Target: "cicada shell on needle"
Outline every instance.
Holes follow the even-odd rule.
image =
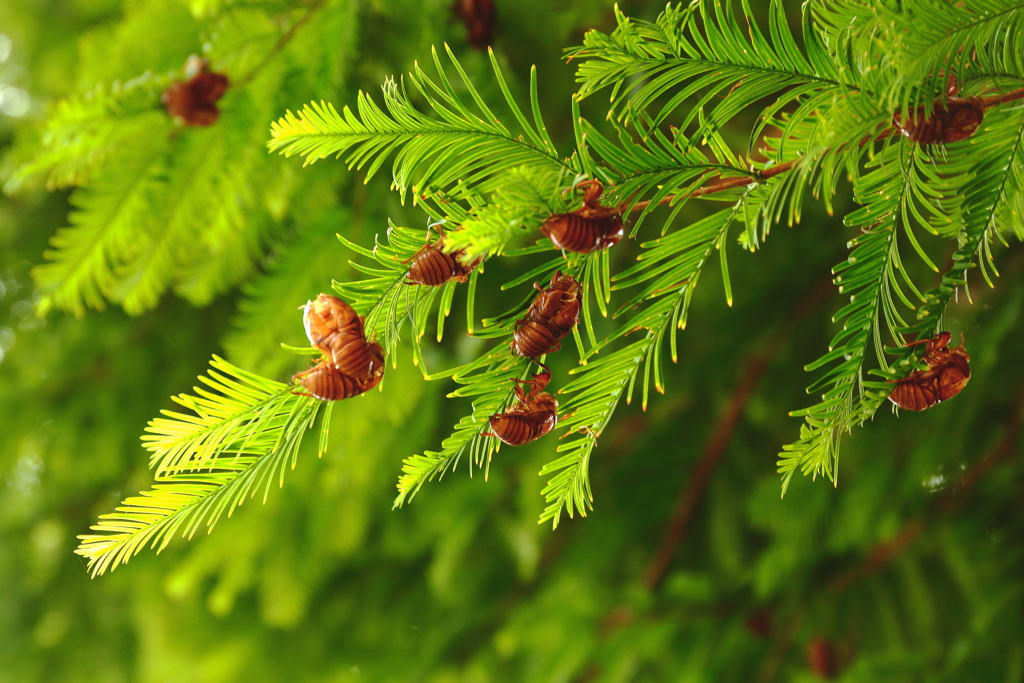
[[[623,226],[620,212],[617,207],[602,206],[599,200],[603,192],[603,187],[598,180],[590,180],[579,184],[577,188],[584,188],[584,199],[582,208],[568,213],[554,214],[547,218],[541,229],[556,247],[565,251],[584,254],[611,247],[618,243],[623,234]]]
[[[529,308],[524,318],[517,321],[514,326],[514,335],[511,345],[512,351],[518,355],[536,360],[541,356],[561,350],[560,341],[577,325],[581,309],[580,284],[570,275],[556,272],[547,290],[543,289],[538,282],[533,285],[539,293]]]
[[[928,365],[928,369],[915,371],[903,379],[890,381],[896,385],[888,397],[899,408],[915,411],[921,411],[957,395],[966,385],[970,378],[969,356],[964,348],[962,339],[961,346],[954,348],[947,347],[951,337],[948,332],[942,332],[933,338],[918,340],[906,346],[925,344],[924,362]]]
[[[363,317],[357,315],[350,305],[338,298],[327,294],[320,294],[316,300],[307,302],[304,308],[303,322],[309,342],[324,355],[314,367],[295,375],[292,380],[308,391],[308,395],[324,400],[338,400],[364,393],[377,386],[383,377],[384,369],[384,353],[379,343],[366,340]]]
[[[513,446],[523,445],[542,437],[553,429],[557,422],[557,401],[549,394],[543,391],[551,379],[551,372],[545,367],[545,371],[534,376],[532,380],[512,380],[520,385],[515,388],[515,403],[504,413],[494,415],[488,420],[493,433],[485,433],[486,436],[495,436],[504,443]],[[524,386],[529,386],[529,391],[524,390]]]
[[[440,239],[433,243],[429,242],[430,236],[428,228],[428,243],[406,262],[411,262],[407,277],[406,284],[417,284],[429,286],[441,286],[452,280],[462,283],[467,282],[469,274],[480,264],[480,259],[466,266],[460,259],[464,252],[460,249],[450,253],[443,252],[444,232],[440,225],[436,225]]]

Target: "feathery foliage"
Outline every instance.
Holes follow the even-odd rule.
[[[492,53],[475,50],[489,3],[405,0],[56,0],[56,4],[8,3],[0,12],[0,181],[13,196],[0,199],[0,541],[2,676],[24,682],[162,679],[245,680],[716,680],[1019,681],[1024,519],[1020,507],[1024,302],[1020,247],[1024,194],[1021,8],[1010,0],[791,0],[612,5],[601,0],[498,0]],[[307,345],[300,306],[323,292],[351,302],[388,353],[380,389],[339,403],[293,394],[287,378],[321,354]],[[920,341],[945,331],[970,351],[970,383],[954,397],[920,414],[890,407],[891,383],[926,369]],[[580,321],[538,365],[509,349],[519,321],[559,270],[580,282]],[[231,79],[216,122],[207,128],[175,125],[160,100],[191,52]],[[520,405],[516,387],[547,367],[558,425],[531,443],[513,448],[488,435],[491,417]],[[623,239],[591,255],[558,251],[544,234],[597,203],[623,218]],[[412,259],[443,230],[442,250],[476,266],[466,281],[431,287],[407,283]],[[99,584],[81,581],[119,567],[147,547],[162,552]],[[932,127],[925,146],[899,132],[908,116]],[[275,150],[272,124],[297,132]],[[132,433],[163,406],[142,440]],[[950,134],[945,106],[963,116]],[[32,104],[17,118],[18,88]]]
[[[784,447],[778,463],[785,491],[796,471],[837,480],[840,437],[874,417],[896,380],[921,367],[918,348],[905,345],[941,331],[944,311],[976,262],[991,283],[993,245],[1009,233],[1020,235],[1022,169],[1017,85],[1024,79],[1017,46],[1022,10],[1007,0],[988,0],[966,8],[930,0],[894,4],[823,0],[804,4],[796,36],[780,0],[756,9],[748,1],[672,3],[651,23],[616,12],[612,32],[588,31],[581,46],[567,50],[579,87],[566,113],[575,145],[558,150],[541,115],[537,69],[523,86],[504,74],[495,51],[469,65],[448,45],[432,52],[433,74],[420,67],[382,84],[383,106],[360,90],[353,110],[319,98],[271,123],[270,156],[253,149],[281,100],[257,95],[281,88],[288,98],[292,71],[320,85],[344,79],[324,53],[287,45],[295,31],[327,31],[308,19],[322,11],[336,23],[358,11],[340,0],[275,17],[257,8],[200,3],[192,13],[219,26],[210,51],[237,81],[216,127],[174,132],[147,146],[122,152],[99,132],[116,120],[170,124],[130,103],[161,88],[153,77],[87,101],[106,127],[90,122],[65,133],[76,115],[71,102],[55,114],[47,135],[93,150],[25,164],[10,183],[80,184],[72,228],[55,237],[52,261],[36,274],[51,303],[79,313],[115,299],[131,314],[150,309],[167,287],[198,304],[251,277],[264,250],[281,255],[254,285],[232,347],[261,363],[287,325],[257,323],[312,296],[321,273],[335,277],[333,291],[364,317],[367,336],[381,343],[393,369],[404,343],[427,380],[451,379],[460,386],[448,396],[471,399],[471,408],[437,449],[404,460],[396,507],[468,458],[470,466],[487,471],[498,448],[487,421],[515,401],[515,380],[531,376],[532,362],[510,354],[508,343],[541,286],[560,270],[580,282],[581,318],[559,359],[576,355],[567,382],[556,372],[549,390],[560,396],[557,457],[542,467],[545,523],[593,509],[590,461],[620,402],[638,389],[646,411],[652,391],[666,392],[664,359],[680,360],[677,332],[686,326],[697,282],[716,251],[727,306],[734,298],[728,251],[735,241],[753,253],[763,248],[773,223],[797,224],[810,197],[832,212],[847,181],[858,207],[846,213],[845,224],[855,232],[847,259],[833,269],[835,283],[850,300],[832,318],[843,326],[811,371],[822,371],[808,390],[822,401],[792,414],[806,418],[797,442]],[[278,155],[304,157],[306,166],[333,156],[369,181],[386,166],[402,206],[409,195],[427,224],[446,230],[441,249],[477,266],[464,285],[420,286],[407,281],[410,265],[435,233],[390,225],[385,238],[339,233],[358,279],[343,274],[322,245],[331,228],[315,217],[340,215],[329,198],[280,225],[298,203],[290,189],[308,170],[299,172]],[[601,206],[623,217],[628,238],[608,250],[585,255],[561,253],[540,232],[556,214],[582,214],[580,184],[602,183]],[[923,146],[900,134],[897,122],[934,117],[956,96],[974,97],[986,120],[963,140]],[[483,348],[454,341],[460,359],[444,372],[428,372],[424,340],[433,322],[440,341],[464,286],[466,333],[484,341]],[[181,461],[189,475],[225,458],[251,422],[217,414],[213,440]],[[268,461],[316,416],[311,403],[288,397],[308,418],[267,427]],[[524,291],[518,302],[478,321],[482,291]],[[932,289],[931,281],[954,240],[953,264]],[[604,120],[593,117],[594,94],[609,91]],[[280,179],[267,194],[253,190],[252,177]],[[386,216],[375,208],[360,224],[382,225]]]
[[[165,417],[151,420],[142,443],[152,453],[151,466],[156,472],[154,488],[126,500],[112,513],[104,515],[92,529],[101,533],[79,536],[82,542],[76,552],[88,559],[93,576],[123,565],[148,544],[160,552],[180,529],[184,537],[191,537],[204,523],[211,531],[225,511],[229,514],[263,486],[264,501],[275,478],[282,486],[286,469],[295,467],[303,435],[313,426],[323,402],[291,393],[288,386],[243,371],[215,356],[208,376],[199,378],[208,388],[195,387],[195,396],[182,394],[174,400],[192,413],[164,412]],[[326,449],[326,429],[321,431],[320,453]]]
[[[332,105],[312,103],[296,114],[289,113],[273,125],[270,148],[286,155],[304,155],[307,164],[331,155],[344,156],[350,168],[365,169],[369,180],[391,154],[397,153],[393,168],[393,185],[403,199],[411,189],[414,203],[422,196],[456,188],[458,197],[487,184],[500,171],[535,162],[558,168],[573,168],[559,158],[544,127],[536,97],[536,74],[531,74],[533,123],[528,120],[509,92],[493,54],[491,58],[495,76],[523,133],[515,135],[490,110],[449,48],[445,48],[477,111],[469,106],[450,82],[436,49],[432,52],[439,82],[435,82],[417,65],[407,78],[415,91],[441,119],[437,120],[416,110],[403,81],[388,80],[382,87],[386,113],[366,93],[359,94],[356,114],[346,107],[340,115]]]

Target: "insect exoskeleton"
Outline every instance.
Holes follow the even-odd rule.
[[[613,246],[621,239],[623,232],[621,214],[617,207],[602,206],[599,200],[604,188],[598,180],[589,180],[579,184],[575,187],[584,189],[584,200],[581,208],[568,213],[554,214],[547,218],[541,229],[556,247],[565,251],[580,253],[588,253]]]
[[[980,127],[984,117],[984,107],[978,98],[968,98],[964,99],[949,97],[944,105],[937,103],[933,109],[930,117],[926,118],[922,108],[914,109],[910,117],[903,117],[898,113],[894,115],[893,122],[902,135],[919,144],[947,144],[967,139]]]
[[[545,367],[543,372],[533,376],[532,380],[511,380],[519,384],[515,390],[515,402],[506,412],[493,415],[489,421],[492,432],[484,435],[497,437],[504,443],[514,446],[523,445],[539,438],[551,431],[557,423],[557,401],[549,394],[543,391],[551,379],[550,371]],[[529,391],[524,390],[524,386],[529,386]]]
[[[320,294],[315,301],[309,301],[304,308],[303,322],[309,342],[330,359],[335,368],[344,374],[357,379],[370,376],[378,365],[383,366],[381,347],[375,342],[368,342],[365,335],[363,318],[357,315],[350,305],[338,298],[327,294]]]
[[[538,282],[533,284],[539,293],[531,305],[523,319],[516,321],[511,346],[512,351],[520,356],[536,359],[545,354],[556,352],[561,348],[560,342],[573,328],[577,324],[581,308],[579,297],[580,284],[570,275],[556,272],[547,290],[543,289]]]
[[[309,342],[323,354],[321,361],[314,367],[294,376],[293,380],[307,390],[311,396],[325,400],[338,400],[366,392],[379,384],[384,374],[384,353],[379,343],[366,340],[363,317],[357,315],[350,305],[338,298],[327,294],[320,294],[316,300],[307,302],[304,308],[303,322]]]
[[[462,249],[449,253],[443,251],[444,234],[441,224],[430,226],[436,227],[440,238],[431,244],[429,227],[427,235],[428,243],[405,263],[411,262],[407,277],[406,284],[419,284],[429,286],[441,286],[452,280],[463,283],[467,281],[470,273],[476,268],[480,259],[466,266],[460,259],[464,253]]]
[[[371,382],[358,382],[347,375],[335,369],[330,360],[324,358],[312,368],[293,377],[291,380],[310,393],[304,394],[323,400],[339,400],[357,395],[373,388],[380,382],[380,377]]]
[[[949,349],[950,333],[942,332],[935,337],[918,340],[906,346],[925,344],[925,352],[922,360],[928,365],[928,369],[915,371],[903,379],[889,381],[896,385],[889,396],[890,400],[900,408],[915,411],[921,411],[957,395],[966,385],[970,379],[969,356],[964,348],[962,339],[959,347]]]
[[[223,95],[230,83],[225,75],[209,71],[209,62],[193,54],[186,62],[185,71],[186,81],[172,83],[160,96],[169,116],[185,126],[209,126],[216,122],[220,112],[215,104]]]

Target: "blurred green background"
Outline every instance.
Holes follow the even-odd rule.
[[[366,186],[339,161],[301,170],[299,160],[275,159],[316,196],[318,211],[305,222],[287,213],[252,270],[202,307],[167,294],[155,309],[132,318],[116,306],[77,318],[55,311],[39,318],[31,271],[68,215],[68,190],[22,189],[0,199],[0,681],[166,682],[297,681],[337,682],[634,681],[1018,681],[1024,680],[1024,523],[1019,432],[1024,375],[1022,254],[1015,248],[998,255],[1003,276],[992,289],[977,286],[948,312],[949,329],[964,332],[972,358],[972,382],[959,397],[923,414],[880,415],[844,443],[838,487],[798,477],[782,500],[775,455],[800,427],[786,412],[809,404],[803,367],[826,349],[842,298],[830,283],[830,267],[845,258],[844,195],[833,217],[810,205],[800,226],[777,226],[760,253],[732,252],[735,305],[726,308],[715,269],[705,274],[680,344],[680,362],[668,367],[668,391],[647,407],[623,406],[602,439],[591,464],[596,510],[552,530],[535,522],[543,506],[537,473],[554,451],[555,436],[498,454],[487,480],[460,467],[399,511],[390,509],[402,458],[438,444],[466,407],[444,397],[451,385],[425,382],[409,363],[389,373],[388,388],[335,410],[329,451],[318,460],[311,443],[283,488],[238,509],[209,535],[174,543],[159,556],[147,551],[111,575],[92,580],[73,550],[94,519],[152,481],[138,436],[173,394],[190,389],[212,353],[279,380],[294,372],[296,360],[274,348],[303,339],[296,305],[351,273],[335,231],[367,245],[387,224],[426,225],[425,214],[397,202],[383,173]],[[175,0],[6,0],[0,14],[0,153],[31,133],[58,99],[106,80],[177,69],[215,30],[204,5]],[[486,58],[468,45],[466,30],[446,0],[366,0],[347,4],[349,47],[325,58],[342,72],[327,88],[291,84],[292,110],[313,99],[352,104],[359,88],[375,94],[381,80],[429,59],[430,46],[448,42],[478,83],[488,83]],[[568,139],[573,70],[560,56],[589,29],[613,27],[611,4],[597,0],[499,2],[494,51],[519,88],[537,63],[546,117],[556,139]],[[298,258],[285,301],[260,296],[262,275]],[[436,367],[452,365],[475,341],[456,337],[427,358]],[[635,0],[619,5],[629,15],[653,20],[660,7]],[[288,3],[254,2],[251,7],[276,17]],[[620,267],[632,257],[627,243],[614,255]],[[515,268],[498,264],[495,282]]]

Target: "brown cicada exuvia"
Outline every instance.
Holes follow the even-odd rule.
[[[889,396],[890,400],[900,408],[916,411],[921,411],[957,395],[966,385],[970,378],[969,356],[964,347],[961,339],[961,346],[954,348],[947,347],[952,336],[947,332],[942,332],[935,337],[918,340],[906,346],[925,344],[925,352],[922,360],[928,365],[928,369],[915,371],[903,379],[890,381],[896,385]]]
[[[556,272],[547,290],[543,289],[538,282],[534,284],[539,293],[531,305],[523,319],[516,321],[511,346],[512,351],[520,356],[536,359],[545,354],[558,351],[561,347],[559,342],[570,332],[577,323],[581,309],[581,302],[579,298],[580,284],[570,275]]]
[[[207,61],[193,54],[186,63],[185,70],[186,81],[172,83],[162,94],[161,99],[169,116],[181,124],[191,126],[209,126],[216,122],[220,114],[216,103],[224,94],[229,84],[228,78],[222,74],[211,72]]]
[[[463,23],[467,30],[468,43],[477,50],[486,51],[493,41],[496,22],[496,9],[493,0],[455,0],[454,10]]]
[[[431,286],[441,286],[452,280],[462,283],[466,282],[470,273],[476,268],[480,261],[478,260],[469,265],[465,265],[459,260],[463,253],[462,249],[447,253],[442,250],[444,234],[441,224],[431,227],[436,227],[440,238],[433,243],[429,242],[430,238],[430,227],[427,234],[428,243],[406,262],[411,262],[407,277],[406,284],[417,284]]]
[[[923,106],[912,110],[909,116],[904,116],[899,113],[894,115],[893,122],[902,135],[919,144],[946,144],[968,139],[980,126],[984,117],[984,105],[978,97],[959,98],[959,88],[956,80],[951,73],[947,80],[946,103],[936,101],[929,118],[925,118]]]
[[[521,385],[516,387],[514,403],[505,413],[496,414],[490,417],[489,423],[493,433],[485,433],[486,436],[494,436],[510,446],[522,445],[537,439],[551,431],[557,423],[557,401],[549,394],[543,391],[551,379],[551,372],[545,367],[543,372],[533,376],[532,380],[511,380]],[[523,385],[529,386],[529,391],[524,390]]]
[[[307,302],[304,308],[303,322],[309,342],[323,354],[322,358],[313,368],[294,375],[293,380],[307,390],[311,396],[324,400],[339,400],[363,393],[377,386],[383,377],[384,369],[384,356],[380,344],[368,341],[365,335],[363,318],[357,315],[350,305],[338,298],[327,294],[320,294],[316,300]]]
[[[572,212],[550,215],[540,228],[556,247],[565,251],[580,253],[589,253],[602,249],[606,249],[618,243],[624,233],[621,214],[618,208],[603,206],[599,200],[603,192],[603,187],[598,180],[588,180],[576,186],[584,190],[584,199],[582,207]]]

